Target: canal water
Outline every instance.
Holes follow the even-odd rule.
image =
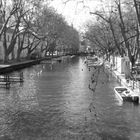
[[[22,70],[25,82],[12,84],[11,90],[6,90],[0,87],[0,140],[140,140],[140,106],[129,103],[121,103],[114,93],[113,88],[118,85],[117,81],[102,68],[98,69],[88,69],[84,62],[84,58],[66,58],[61,62],[53,61],[53,63],[45,61],[41,64]]]

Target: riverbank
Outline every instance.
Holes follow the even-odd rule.
[[[12,61],[5,64],[0,64],[0,74],[4,74],[19,70],[24,68],[29,67],[33,65],[39,64],[40,62],[46,60],[50,60],[54,58],[58,58],[58,56],[56,57],[57,56],[53,57],[49,57],[41,58],[33,60],[23,60],[19,62],[16,62]]]
[[[69,56],[71,55],[66,55],[68,56],[56,56],[50,57],[50,56],[43,58],[41,58],[33,60],[24,60],[19,62],[15,62],[13,61],[12,63],[12,61],[5,64],[0,64],[0,74],[4,74],[19,70],[24,68],[29,67],[33,65],[39,64],[41,61],[48,60],[52,60],[53,58],[53,60],[61,62],[63,58],[70,56],[71,58],[75,56],[76,55]]]
[[[38,59],[36,60],[28,60],[20,62],[18,62],[7,64],[0,64],[0,74],[2,74],[12,72],[23,68],[28,67],[32,65],[38,64],[43,60],[45,59]]]
[[[118,69],[116,69],[112,67],[111,66],[110,62],[106,61],[105,64],[105,68],[108,69],[109,73],[116,78],[118,82],[119,82],[121,86],[125,86],[136,93],[140,98],[140,81],[128,80],[125,78],[125,74],[121,74]]]
[[[129,137],[133,134],[133,140],[135,133],[140,131],[140,121],[139,112],[140,106],[135,107],[129,103],[124,104],[122,105],[112,92],[113,92],[112,87],[116,84],[116,80],[111,77],[109,81],[105,72],[101,70],[101,73],[99,74],[97,87],[96,92],[92,92],[88,87],[89,82],[92,83],[89,79],[97,69],[89,70],[84,62],[84,58],[77,57],[72,60],[68,59],[64,60],[64,63],[59,64],[59,62],[53,65],[53,70],[51,70],[50,64],[46,63],[22,70],[24,78],[24,82],[20,84],[20,83],[11,84],[12,89],[6,90],[1,88],[0,100],[1,106],[1,124],[5,127],[1,127],[1,135],[0,140],[5,138],[14,139],[20,138],[24,140],[32,139],[36,140],[41,139],[51,140],[49,139],[64,140],[70,140],[83,139],[87,140],[96,139],[128,139],[125,137]],[[8,122],[11,118],[12,116],[12,121]]]

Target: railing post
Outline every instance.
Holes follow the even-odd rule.
[[[23,72],[21,72],[20,75],[20,82],[23,82]]]

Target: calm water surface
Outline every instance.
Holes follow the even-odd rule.
[[[95,92],[89,89],[89,83],[91,88],[95,85],[91,81],[92,74],[96,75],[96,69],[89,70],[84,63],[84,58],[70,58],[64,59],[61,63],[55,62],[51,65],[50,63],[45,62],[42,64],[28,68],[23,70],[24,78],[24,84],[13,84],[11,89],[7,90],[0,88],[0,140],[140,140],[140,106],[137,106],[131,103],[127,103],[123,104],[118,100],[113,91],[114,86],[117,86],[118,84],[112,76],[108,77],[102,68],[98,80],[97,86]]]

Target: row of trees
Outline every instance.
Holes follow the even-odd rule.
[[[99,11],[94,12],[90,12],[90,14],[97,16],[97,21],[95,22],[89,22],[87,25],[87,30],[85,34],[85,38],[89,40],[92,45],[100,50],[102,50],[103,53],[108,54],[118,53],[121,56],[128,56],[133,66],[137,60],[140,53],[140,1],[138,0],[112,0],[106,8],[103,8]]]
[[[78,33],[72,26],[68,25],[64,18],[59,14],[52,8],[48,7],[49,1],[45,2],[45,4],[43,0],[10,0],[12,1],[6,0],[0,0],[0,16],[2,23],[2,25],[0,31],[0,38],[2,38],[4,53],[4,62],[8,61],[10,55],[11,55],[13,60],[14,59],[20,60],[22,52],[26,50],[26,56],[28,57],[37,49],[39,49],[41,53],[45,55],[49,53],[53,54],[55,50],[60,51],[75,52],[78,50],[79,44],[79,35]],[[9,30],[13,30],[9,33],[11,33],[11,38],[9,42],[8,43],[7,35],[9,31]]]

